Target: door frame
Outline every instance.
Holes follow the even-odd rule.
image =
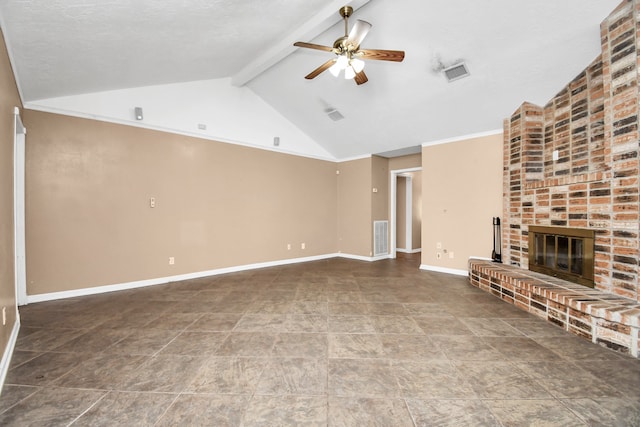
[[[390,171],[390,243],[391,241],[390,250],[390,258],[396,259],[397,245],[396,238],[397,216],[397,177],[407,173],[422,171],[422,167],[415,167],[413,168],[399,169]],[[408,209],[407,217],[411,213]],[[410,188],[408,193],[413,191]]]
[[[15,288],[16,306],[27,305],[26,276],[26,251],[25,220],[25,179],[26,161],[25,157],[26,139],[26,129],[21,120],[19,107],[14,107],[14,226]]]

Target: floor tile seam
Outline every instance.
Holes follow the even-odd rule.
[[[53,331],[56,330],[61,330],[65,331],[72,330],[77,330],[84,331],[88,332],[95,328],[101,325],[96,325],[88,328],[72,327],[47,326],[32,326],[21,324],[19,329],[33,329]],[[31,335],[31,334],[25,336],[25,338]]]
[[[538,340],[551,339],[558,339],[564,337],[554,336],[539,336],[530,338],[535,341],[535,342],[552,352],[562,359],[575,364],[577,362],[589,362],[593,363],[612,362],[624,361],[631,360],[629,361],[639,360],[632,356],[615,352],[615,351],[605,347],[599,347],[607,351],[607,358],[586,358],[576,359],[574,356],[558,352],[553,348],[546,345]],[[614,360],[609,359],[610,356]]]
[[[508,360],[507,362],[511,367],[511,373],[514,367],[517,372],[518,376],[523,375],[531,381],[536,385],[540,387],[550,398],[544,399],[542,400],[558,400],[556,396],[550,391],[549,387],[545,386],[545,383],[540,381],[539,379],[534,377],[527,372],[519,368],[515,362]],[[532,399],[523,399],[526,400],[541,400],[541,398],[536,399],[530,398]],[[538,360],[530,360],[533,361],[543,361],[547,359],[540,359]],[[504,399],[507,400],[515,400],[513,399]]]
[[[513,403],[522,402],[556,402],[560,404],[562,408],[566,410],[582,422],[584,421],[577,413],[572,410],[561,401],[566,400],[574,400],[572,399],[543,398],[499,398],[485,397],[481,397],[473,400],[477,400],[482,402],[486,404],[488,402],[515,402]],[[491,410],[490,405],[486,405],[489,410]],[[498,419],[497,415],[495,419]]]
[[[368,331],[360,332],[354,331],[350,331],[344,332],[340,331],[334,332],[330,331],[326,334],[333,335],[361,335],[384,336],[395,336],[412,337],[416,336],[423,337],[428,337],[429,335],[422,333],[412,333],[390,332],[380,332],[374,331],[372,332]]]
[[[495,420],[499,423],[501,427],[506,427],[499,416],[494,411],[491,407],[491,405],[487,404],[485,401],[490,399],[484,399],[480,398],[479,400],[482,405],[486,408],[493,418]]]
[[[569,406],[568,406],[566,401],[572,400],[572,398],[567,398],[563,399],[558,399],[559,403],[567,410],[586,425],[590,425],[589,420],[582,416],[584,415],[580,413],[580,412],[573,409]],[[608,408],[602,408],[605,410],[610,414],[617,418],[617,416],[609,411]]]
[[[254,398],[256,394],[257,388],[264,375],[265,370],[268,362],[266,362],[262,365],[260,374],[257,378],[251,390],[251,392],[246,402],[247,402],[246,406],[243,411],[242,415],[240,418],[240,426],[245,426],[245,419],[250,403]],[[273,345],[271,350],[273,350]]]
[[[87,408],[73,420],[67,425],[69,426],[73,425],[76,421],[77,421],[84,415],[87,413],[101,401],[111,392],[108,391],[103,393],[103,395]]]
[[[385,362],[389,363],[389,367],[393,367],[392,364],[395,363],[420,363],[429,364],[429,362],[434,362],[445,361],[452,362],[445,358],[437,359],[402,359],[385,357],[386,355],[382,357],[349,357],[339,356],[341,357],[329,356],[328,358],[330,362],[341,361],[339,360],[359,361],[368,361]],[[418,362],[423,361],[425,362]]]
[[[187,329],[188,328],[185,328],[182,330],[167,343],[161,348],[151,355],[151,357],[155,357],[159,355],[166,348],[172,343],[180,337]],[[227,335],[218,346],[216,350],[225,342],[228,337],[229,333]]]
[[[10,362],[8,371],[6,372],[9,372],[20,367],[47,352],[45,351],[41,351],[23,350],[15,349],[13,351],[32,352],[37,354],[33,356],[19,364],[14,366],[12,365],[13,361]]]
[[[44,387],[42,386],[27,385],[15,384],[4,384],[19,387],[30,387],[35,389],[34,391],[13,404],[0,413],[0,415],[3,414],[23,402],[27,400],[37,393],[44,389]]]
[[[299,397],[316,398],[321,397],[328,398],[329,396],[328,391],[313,393],[306,392],[304,393],[293,393],[289,392],[283,393],[276,393],[260,392],[256,390],[252,395],[251,399],[258,397]]]
[[[487,399],[475,398],[471,399],[465,398],[420,398],[406,397],[402,399],[404,399],[405,403],[414,423],[414,427],[418,425],[416,422],[412,412],[409,405],[408,400],[429,401],[436,401],[434,402],[445,401],[449,402],[452,401],[461,401],[468,402],[466,401],[476,402],[480,403],[489,413],[492,417],[494,421],[498,423],[500,427],[506,427],[502,422],[498,416],[492,411],[491,407],[484,402]]]
[[[162,413],[158,417],[155,421],[153,425],[156,426],[169,411],[170,409],[177,401],[183,394],[183,392],[179,392],[181,393],[177,393],[173,400],[167,405]]]
[[[550,395],[554,399],[551,399],[561,403],[562,396],[558,395],[562,391],[555,391],[551,385],[548,381],[540,381],[546,378],[538,379],[529,375],[525,370],[519,369],[523,372],[530,378],[534,380],[538,385]],[[564,406],[566,405],[561,405]]]

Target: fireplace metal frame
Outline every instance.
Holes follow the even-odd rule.
[[[594,258],[595,254],[594,249],[595,231],[591,230],[575,228],[535,226],[529,226],[528,237],[529,249],[528,253],[529,265],[529,270],[538,272],[593,288],[595,286],[594,277]],[[570,256],[567,270],[561,270],[557,268],[558,260],[558,237],[564,237],[568,238],[569,245],[567,250],[569,255],[571,252],[572,239],[578,239],[582,241],[582,274],[571,273]],[[553,236],[555,240],[553,259],[554,261],[554,269],[536,262],[536,253],[535,249],[536,241],[536,235],[543,235],[546,242],[547,236]],[[547,259],[546,249],[546,245],[543,245],[543,259]]]

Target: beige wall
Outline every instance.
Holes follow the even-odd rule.
[[[414,155],[410,155],[392,158],[388,160],[389,166],[389,170],[397,170],[408,169],[412,168],[421,167],[422,163],[422,154],[415,154]]]
[[[14,174],[14,107],[22,107],[3,38],[0,33],[0,215],[1,219],[0,224],[0,310],[6,306],[7,318],[6,326],[0,323],[0,354],[4,354],[13,328],[17,319],[16,312],[14,264],[15,266],[14,243],[14,196],[13,192]]]
[[[255,263],[335,253],[337,185],[334,163],[131,127],[27,110],[23,118],[27,129],[27,275],[29,295],[114,284]],[[156,199],[156,208],[149,207],[150,196]],[[168,257],[175,257],[175,265],[169,265]]]
[[[372,156],[371,161],[371,184],[372,188],[370,190],[372,194],[372,221],[387,220],[389,219],[389,199],[389,160],[385,158],[377,156]],[[371,231],[373,234],[373,224],[371,221],[370,224]],[[373,188],[374,188],[378,191],[373,194]]]
[[[367,257],[372,255],[372,178],[371,174],[372,168],[372,158],[366,158],[357,160],[340,163],[337,167],[339,171],[338,180],[337,220],[338,224],[338,248],[341,253]]]
[[[490,257],[492,249],[492,217],[502,215],[502,134],[490,136],[423,148],[422,193],[422,265],[446,269],[467,270],[467,261],[470,256]],[[454,258],[450,259],[448,255],[443,253],[441,260],[436,259],[436,242],[442,242],[442,251],[454,252]]]
[[[491,248],[491,217],[501,213],[501,135],[423,148],[423,154],[387,160],[377,156],[338,164],[137,128],[28,110],[23,117],[29,132],[27,140],[27,264],[28,295],[32,295],[151,279],[235,266],[341,252],[365,257],[372,256],[372,221],[389,219],[389,171],[423,166],[422,180],[417,173],[414,182],[423,194],[414,214],[414,233],[422,227],[421,236],[414,236],[413,249],[423,247],[422,264],[464,270],[468,256],[489,256]],[[436,260],[436,241],[456,257]],[[149,208],[149,197],[156,199],[156,208]],[[176,265],[169,265],[168,257],[175,257]]]
[[[29,131],[27,141],[27,294],[35,295],[132,282],[257,263],[336,253],[372,257],[372,221],[389,219],[389,160],[378,156],[340,163],[304,158],[121,125],[34,111],[25,111],[24,120]],[[409,156],[401,161],[403,167],[414,167],[420,157]],[[156,204],[155,209],[148,206],[152,196]],[[169,265],[169,257],[175,257],[175,265]]]

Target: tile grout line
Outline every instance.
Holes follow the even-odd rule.
[[[84,415],[87,413],[100,402],[112,391],[105,390],[103,395],[73,420],[68,424],[67,423],[67,427],[72,425],[77,421]]]

